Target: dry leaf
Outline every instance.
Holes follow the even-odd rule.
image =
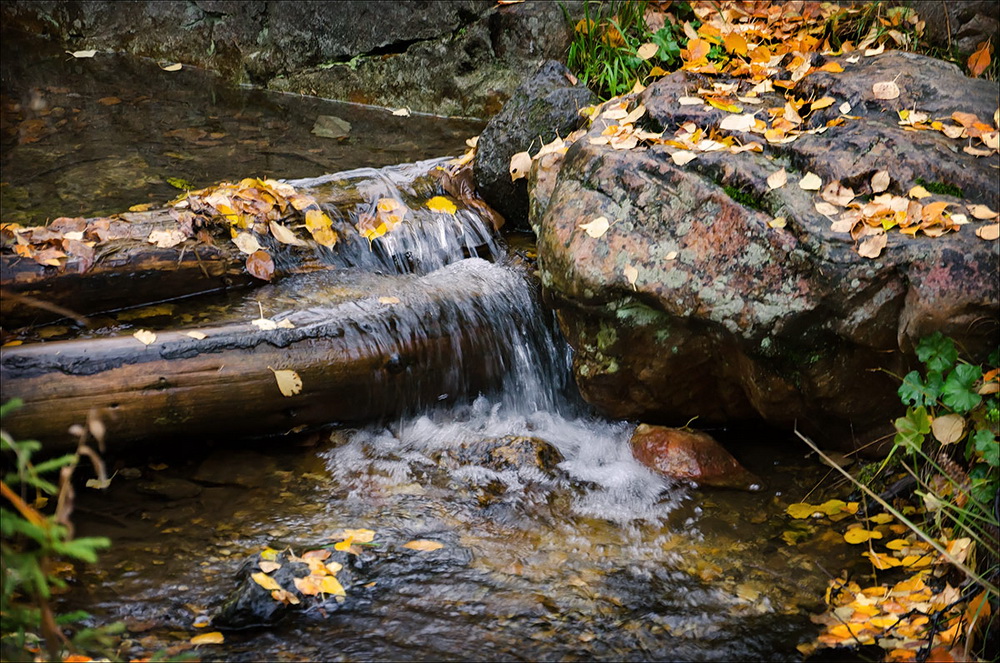
[[[282,564],[273,561],[263,560],[258,563],[258,567],[266,574],[268,574],[282,567]]]
[[[891,178],[890,178],[887,170],[880,170],[874,174],[871,180],[871,188],[874,193],[880,193],[886,190],[891,182]]]
[[[967,205],[967,208],[974,218],[982,220],[988,220],[997,218],[998,214],[985,205],[977,204],[972,205]]]
[[[250,321],[252,325],[256,326],[263,331],[268,331],[275,330],[278,326],[276,322],[273,320],[261,317],[261,318]]]
[[[969,69],[971,76],[975,78],[981,75],[985,70],[989,68],[991,61],[990,51],[992,46],[988,40],[981,44],[979,49],[970,55],[967,61],[967,65]]]
[[[771,228],[778,229],[785,228],[787,224],[787,221],[785,217],[776,217],[768,222],[768,226]]]
[[[161,66],[161,69],[168,72],[173,72],[178,71],[182,69],[182,63],[174,63],[167,65]]]
[[[934,418],[931,425],[931,429],[934,436],[938,441],[945,445],[952,444],[958,441],[963,437],[965,429],[965,421],[964,417],[958,414],[950,414]]]
[[[81,50],[73,52],[65,51],[73,57],[78,59],[87,58],[93,58],[96,54],[97,50]]]
[[[900,89],[894,81],[882,81],[874,84],[872,88],[873,94],[876,99],[885,100],[890,100],[898,98],[900,95]]]
[[[623,270],[626,278],[635,291],[636,287],[636,280],[638,276],[638,269],[631,265],[626,265]]]
[[[526,177],[531,167],[531,157],[528,151],[524,151],[513,155],[510,162],[509,170],[512,182],[525,177]]]
[[[220,644],[224,643],[224,635],[220,632],[216,631],[198,635],[193,637],[189,640],[190,644],[195,645]]]
[[[992,223],[994,224],[984,225],[976,230],[976,235],[984,240],[990,241],[997,240],[1000,235],[1000,223]]]
[[[827,216],[834,216],[840,212],[839,208],[825,201],[821,201],[814,204],[816,211]]]
[[[185,332],[185,336],[186,335],[197,340],[202,340],[208,336],[202,332],[193,330],[191,331]]]
[[[185,234],[178,229],[173,228],[168,230],[153,230],[147,238],[148,242],[155,245],[159,248],[170,248],[182,242],[187,238]]]
[[[272,259],[266,251],[262,250],[258,250],[248,256],[246,263],[247,271],[253,276],[262,280],[269,281],[273,277],[274,269],[274,264]]]
[[[878,257],[887,244],[887,235],[881,232],[877,234],[870,236],[862,242],[858,248],[858,254],[862,257],[873,259]]]
[[[884,52],[885,48],[885,44],[884,43],[875,48],[869,48],[864,51],[864,55],[867,57],[870,57],[878,55]]]
[[[396,297],[388,296],[383,296],[378,298],[378,301],[383,304],[391,305],[392,304],[396,304],[400,303],[400,299]]]
[[[232,241],[242,253],[249,255],[254,253],[262,248],[255,236],[247,232],[241,232],[236,235]]]
[[[268,367],[273,373],[279,389],[283,396],[290,397],[299,393],[303,387],[303,382],[299,375],[293,370],[284,369],[278,370]]]
[[[683,96],[685,97],[679,97],[677,100],[680,105],[704,105],[705,101],[700,97]]]
[[[403,545],[404,548],[420,551],[433,551],[446,547],[442,543],[434,541],[421,539],[419,540],[413,540]]]
[[[767,182],[769,189],[774,190],[783,187],[787,182],[787,171],[783,168],[773,173],[767,177]]]
[[[309,246],[306,242],[295,235],[293,231],[275,221],[270,221],[269,226],[272,235],[280,242],[284,244],[299,246]]]
[[[251,579],[264,589],[269,591],[282,589],[279,583],[265,572],[258,572],[251,574]]]
[[[411,113],[408,108],[404,107],[405,108],[400,108],[393,111],[391,115],[405,117],[409,117]]]
[[[720,123],[718,128],[731,131],[748,131],[755,127],[756,119],[752,113],[737,115],[732,115],[726,116]]]
[[[610,227],[608,220],[606,217],[601,216],[588,223],[579,225],[579,228],[583,229],[591,238],[599,238],[603,236]]]
[[[839,106],[838,110],[840,113],[845,115],[850,112],[852,108],[849,102],[845,102]]]
[[[828,96],[824,96],[810,104],[810,108],[814,111],[831,106],[835,101],[834,97]]]
[[[931,195],[923,186],[918,185],[911,188],[908,193],[908,196],[915,199],[921,199],[927,197]]]
[[[291,320],[286,318],[277,323],[277,328],[292,329],[296,326],[291,322]]]
[[[963,151],[968,154],[979,157],[990,156],[994,151],[976,148],[966,145],[968,146],[963,147]]]
[[[155,342],[156,338],[156,334],[148,330],[140,329],[133,334],[133,337],[140,341],[142,343],[147,346]]]
[[[637,55],[640,59],[645,61],[655,56],[659,49],[659,45],[652,43],[643,43],[637,50]]]
[[[685,150],[679,150],[674,152],[671,156],[672,161],[678,166],[682,166],[695,159],[697,155],[693,152]]]
[[[665,259],[665,260],[670,261],[674,260],[678,257],[678,252],[676,251],[671,251],[666,254]]]
[[[821,178],[812,172],[808,172],[799,182],[799,187],[804,190],[810,190],[814,191],[819,190],[822,184]]]

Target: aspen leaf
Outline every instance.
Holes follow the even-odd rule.
[[[265,572],[258,572],[251,574],[251,578],[256,584],[269,591],[282,589],[279,583]]]
[[[865,49],[864,54],[867,57],[871,57],[882,54],[886,48],[884,42],[877,47]]]
[[[351,538],[356,543],[371,543],[373,540],[376,533],[375,531],[368,529],[345,529],[334,534],[332,538],[344,540],[344,539]]]
[[[331,227],[332,221],[329,216],[325,214],[322,210],[315,209],[306,210],[305,219],[306,228],[312,233],[322,229],[326,229]]]
[[[193,330],[191,331],[185,332],[185,335],[198,340],[202,340],[208,336],[202,332]]]
[[[982,220],[990,220],[998,217],[998,213],[989,208],[988,206],[980,204],[975,204],[973,205],[968,205],[967,208],[974,218]]]
[[[684,96],[677,99],[679,105],[704,105],[705,101],[700,97]]]
[[[255,277],[269,282],[273,276],[274,270],[274,264],[272,259],[266,251],[262,250],[258,250],[247,257],[246,266],[248,272]]]
[[[636,287],[636,280],[638,276],[638,269],[631,265],[626,265],[623,270],[626,278],[635,291]]]
[[[435,212],[450,214],[454,215],[456,213],[457,209],[456,205],[447,198],[440,196],[435,196],[427,201],[427,207]]]
[[[174,228],[167,230],[153,230],[147,238],[148,242],[155,245],[159,248],[170,248],[182,242],[187,238],[185,234],[178,229]]]
[[[697,155],[693,152],[685,150],[676,150],[671,156],[672,161],[678,166],[682,166],[695,159]]]
[[[819,508],[809,503],[795,503],[790,505],[786,508],[786,512],[791,517],[795,519],[806,519],[811,517],[815,514],[820,514],[821,512]]]
[[[319,244],[326,247],[331,248],[337,243],[338,239],[336,232],[331,228],[322,228],[311,232],[313,239]]]
[[[862,528],[856,528],[847,531],[844,535],[844,539],[847,543],[854,544],[862,543],[871,539],[878,539],[882,538],[882,534],[880,532],[872,530],[866,530]]]
[[[939,417],[935,417],[931,425],[931,430],[935,438],[941,443],[946,445],[955,443],[961,439],[965,430],[965,421],[964,417],[958,414],[950,414]]]
[[[817,68],[818,71],[822,71],[832,73],[842,73],[844,70],[842,66],[839,63],[831,61]]]
[[[874,84],[872,88],[873,94],[876,99],[885,100],[890,100],[898,98],[900,95],[900,90],[897,84],[893,81],[882,81]]]
[[[726,116],[720,123],[718,128],[731,131],[748,131],[754,127],[756,122],[754,115],[750,113]]]
[[[746,56],[748,52],[748,45],[744,36],[737,32],[730,32],[723,37],[723,43],[727,51],[742,56]]]
[[[839,208],[825,201],[815,202],[814,207],[818,213],[828,216],[834,216],[840,212]]]
[[[319,577],[312,575],[302,577],[296,577],[293,582],[297,590],[304,595],[309,596],[314,596],[322,591],[319,582]]]
[[[514,181],[526,177],[531,167],[531,155],[526,151],[514,154],[511,158],[509,169],[511,180]]]
[[[927,197],[931,195],[923,186],[918,185],[911,188],[908,193],[908,196],[915,199],[921,199]]]
[[[772,228],[777,229],[785,228],[787,225],[787,219],[784,217],[776,217],[769,221],[768,226]]]
[[[263,560],[257,564],[258,566],[263,573],[267,574],[272,572],[282,567],[282,564],[273,561]]]
[[[739,113],[743,110],[741,106],[709,98],[707,101],[709,105],[721,110],[731,113]]]
[[[392,113],[393,116],[410,117],[411,113],[409,109],[405,107],[394,110]]]
[[[642,60],[648,60],[654,56],[655,56],[659,49],[658,45],[654,43],[643,43],[637,50],[636,55]]]
[[[89,58],[93,58],[96,54],[97,50],[81,50],[77,51],[65,51],[69,54],[74,58],[80,59]]]
[[[142,343],[147,346],[155,342],[156,338],[156,334],[148,330],[140,329],[133,334],[133,337]]]
[[[272,235],[280,242],[284,244],[299,246],[309,246],[306,242],[298,237],[292,230],[274,221],[270,221],[269,226]]]
[[[874,174],[871,180],[871,185],[873,193],[880,193],[886,190],[891,181],[888,171],[884,170],[880,170]]]
[[[175,72],[181,70],[183,66],[181,63],[174,63],[162,66],[161,65],[161,69],[168,72]]]
[[[840,113],[845,115],[851,111],[852,107],[849,102],[844,102],[837,108]]]
[[[810,106],[813,111],[822,109],[831,106],[835,101],[834,97],[829,96],[825,96],[811,103]]]
[[[302,556],[302,560],[314,560],[323,561],[330,557],[331,553],[328,549],[319,549],[317,550],[312,550],[305,552]]]
[[[787,182],[787,171],[783,168],[767,177],[767,182],[769,189],[774,190],[783,187]]]
[[[190,644],[195,645],[220,644],[224,643],[224,635],[218,631],[198,635],[193,637],[189,640]]]
[[[303,383],[299,375],[293,370],[284,369],[278,370],[268,367],[273,373],[279,389],[283,396],[290,397],[300,393],[303,387]]]
[[[969,56],[967,64],[971,75],[974,79],[979,76],[990,66],[991,60],[991,43],[988,41],[981,44],[980,48]]]
[[[601,216],[588,223],[579,225],[579,228],[583,229],[591,238],[599,238],[603,236],[609,228],[610,225],[606,217]]]
[[[446,547],[442,543],[434,541],[421,539],[419,540],[413,540],[403,545],[404,548],[420,551],[433,551]]]
[[[992,223],[994,224],[984,225],[976,230],[976,235],[984,240],[991,241],[997,240],[1000,235],[1000,223]]]
[[[396,297],[390,296],[382,296],[377,299],[380,303],[388,305],[400,303],[400,299]]]
[[[346,593],[343,587],[336,577],[332,575],[325,575],[320,578],[318,582],[319,589],[321,593],[337,596],[346,596]]]
[[[811,190],[815,191],[820,189],[822,182],[821,178],[812,172],[808,172],[805,176],[803,176],[799,182],[799,187],[804,190]]]
[[[878,257],[887,244],[887,234],[881,233],[866,238],[858,248],[858,254],[862,257],[873,259]]]
[[[247,232],[241,232],[236,235],[232,241],[242,253],[249,255],[254,253],[262,248],[255,236]]]
[[[278,590],[273,590],[271,593],[272,598],[277,601],[286,605],[297,605],[301,603],[299,599],[295,594],[284,589],[280,589]]]

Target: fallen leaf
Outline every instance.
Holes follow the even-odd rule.
[[[709,98],[707,100],[708,104],[718,109],[731,113],[739,113],[742,111],[742,107],[738,105],[724,102],[724,101]]]
[[[697,155],[693,152],[685,150],[676,150],[671,156],[672,161],[678,166],[682,166],[695,159]]]
[[[886,190],[891,181],[890,177],[887,170],[880,170],[874,174],[871,180],[871,188],[874,193],[880,193]]]
[[[288,605],[297,605],[301,603],[300,599],[295,594],[284,589],[280,589],[278,590],[274,590],[270,593],[273,599],[281,603]]]
[[[412,114],[408,108],[404,107],[405,108],[400,108],[393,111],[392,114],[394,116],[408,117]]]
[[[636,290],[636,280],[638,276],[638,269],[631,265],[626,265],[623,270],[627,280],[633,288],[633,290]]]
[[[986,150],[970,146],[966,145],[968,146],[963,147],[963,151],[968,154],[979,157],[988,156],[993,154],[993,150]]]
[[[155,230],[151,231],[147,239],[148,242],[155,245],[159,248],[170,248],[179,244],[187,238],[185,234],[175,227],[168,230]]]
[[[208,336],[202,332],[193,330],[191,331],[185,332],[185,335],[198,340],[202,340]]]
[[[675,260],[678,256],[678,252],[676,251],[671,251],[666,254],[665,259],[665,260],[670,261]]]
[[[884,52],[885,48],[885,44],[883,43],[877,47],[873,48],[869,48],[864,51],[864,56],[869,57],[879,55]]]
[[[241,232],[236,235],[232,241],[242,253],[249,255],[261,250],[261,246],[255,236],[247,232]]]
[[[250,321],[252,325],[256,326],[263,331],[271,331],[277,329],[277,323],[273,320],[261,317],[261,318]]]
[[[814,111],[828,107],[835,103],[835,99],[830,96],[825,96],[809,104],[812,111]]]
[[[584,230],[591,238],[599,238],[604,235],[610,226],[607,218],[602,216],[601,216],[588,223],[579,225],[578,227]]]
[[[456,205],[447,198],[440,196],[435,196],[427,201],[427,207],[435,212],[450,214],[454,215],[456,213],[457,209]]]
[[[273,373],[279,389],[283,396],[290,397],[300,393],[303,387],[303,382],[299,375],[293,370],[284,369],[278,370],[268,367]]]
[[[216,631],[198,635],[193,637],[189,640],[190,644],[195,645],[220,644],[224,643],[224,635],[220,632]]]
[[[979,76],[990,66],[991,60],[991,45],[988,39],[987,41],[981,44],[978,50],[971,54],[966,62],[971,75],[974,79]]]
[[[319,587],[321,593],[337,596],[346,596],[346,593],[343,587],[337,578],[332,575],[326,575],[321,577],[318,583]]]
[[[890,100],[898,98],[900,95],[900,89],[894,81],[882,81],[874,84],[872,88],[873,94],[876,99],[885,100]]]
[[[823,215],[830,216],[834,216],[840,212],[839,208],[825,201],[821,201],[814,204],[816,211]]]
[[[864,240],[858,248],[858,254],[862,257],[873,259],[878,257],[887,244],[887,234],[880,232],[879,234],[873,235]]]
[[[752,113],[726,116],[720,123],[718,128],[731,131],[748,131],[755,127],[756,119]]]
[[[678,98],[677,100],[680,105],[704,105],[705,101],[700,97],[683,96]]]
[[[803,176],[799,182],[799,187],[804,190],[819,190],[822,184],[821,178],[812,172],[808,172],[805,176]]]
[[[958,414],[950,414],[934,418],[931,425],[931,430],[935,438],[944,445],[952,444],[958,441],[963,437],[965,430],[965,420],[963,416]]]
[[[272,234],[280,243],[297,246],[309,246],[306,242],[300,238],[290,229],[274,221],[269,221],[269,227]]]
[[[785,217],[776,217],[768,222],[768,226],[772,228],[777,229],[785,228],[787,225],[787,221]]]
[[[638,48],[636,53],[639,58],[644,61],[649,59],[656,55],[659,49],[658,45],[654,43],[644,43]]]
[[[514,181],[526,177],[531,167],[531,157],[529,152],[525,151],[514,154],[511,158],[509,169],[511,180]]]
[[[783,187],[787,182],[787,171],[782,167],[780,170],[773,173],[767,177],[767,182],[769,189],[774,190]]]
[[[140,329],[133,334],[133,337],[142,343],[147,346],[155,342],[156,338],[156,334],[148,330]]]
[[[277,323],[277,328],[292,329],[296,326],[291,322],[291,320],[286,318]]]
[[[102,105],[109,106],[120,104],[122,101],[120,98],[111,96],[98,99],[98,103]]]
[[[73,57],[78,59],[87,58],[93,58],[96,54],[97,50],[81,50],[73,52],[65,51]]]
[[[840,113],[845,115],[851,111],[852,107],[849,102],[845,102],[839,106],[838,110]]]
[[[871,539],[881,539],[883,535],[878,530],[866,530],[862,528],[855,528],[847,531],[844,535],[844,539],[847,543],[854,544],[862,543]]]
[[[356,543],[371,543],[374,539],[376,532],[369,529],[347,529],[339,531],[330,538],[345,540],[349,538]]]
[[[258,250],[247,257],[246,266],[248,272],[255,277],[269,282],[273,276],[274,270],[274,264],[272,259],[266,251],[262,250]]]
[[[161,69],[168,72],[175,72],[181,70],[183,65],[180,63],[175,63],[167,65],[161,66]]]
[[[400,299],[396,297],[388,296],[383,296],[378,298],[378,301],[383,304],[391,305],[392,304],[396,304],[400,303]]]
[[[251,579],[264,589],[269,591],[282,589],[279,583],[265,572],[257,572],[251,574]]]
[[[282,564],[273,561],[263,560],[258,563],[258,567],[266,574],[268,574],[282,567]]]
[[[99,489],[107,489],[111,483],[111,479],[88,479],[85,483],[86,488]]]
[[[413,540],[403,545],[404,548],[420,551],[433,551],[446,547],[442,543],[434,541],[421,539],[419,540]]]
[[[918,185],[911,188],[908,193],[908,196],[915,199],[920,199],[931,196],[930,192],[929,192],[922,186]]]
[[[1000,223],[993,223],[995,224],[984,225],[976,230],[976,235],[984,240],[991,241],[997,240],[1000,235]]]
[[[998,213],[989,208],[988,206],[980,204],[975,204],[973,205],[968,205],[967,208],[974,218],[982,220],[990,220],[998,217]]]

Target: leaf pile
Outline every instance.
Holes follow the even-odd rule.
[[[126,239],[131,236],[132,228],[128,222],[113,217],[92,219],[60,217],[44,227],[24,227],[16,223],[0,223],[0,236],[3,248],[9,248],[18,256],[33,260],[40,265],[64,268],[71,259],[76,260],[77,270],[81,273],[85,272],[93,265],[95,258],[94,245],[113,239]]]

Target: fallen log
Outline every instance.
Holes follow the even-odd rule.
[[[132,443],[221,436],[226,438],[281,433],[304,425],[357,422],[396,415],[446,399],[466,398],[500,384],[516,361],[517,345],[497,338],[536,324],[523,300],[505,294],[515,276],[509,269],[480,260],[466,260],[423,277],[392,277],[386,286],[394,296],[371,296],[332,307],[311,309],[274,317],[285,326],[265,330],[249,322],[209,328],[161,332],[144,343],[131,335],[24,345],[0,349],[0,399],[21,398],[25,403],[5,418],[4,428],[17,439],[39,439],[53,452],[75,445],[67,432],[71,425],[85,422],[92,408],[104,420],[111,449]],[[503,320],[502,332],[490,327],[494,320]]]

